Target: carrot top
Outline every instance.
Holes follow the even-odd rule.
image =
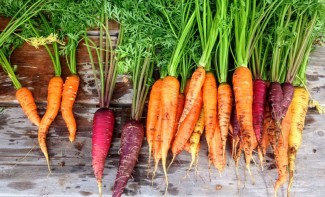
[[[293,24],[292,31],[295,35],[292,45],[289,51],[288,59],[287,66],[288,64],[288,69],[286,77],[286,82],[292,83],[294,80],[301,66],[304,66],[305,56],[307,54],[309,54],[312,46],[311,42],[315,39],[315,37],[320,30],[324,30],[324,23],[325,17],[319,12],[324,12],[324,4],[317,1],[311,1],[307,3],[305,2],[299,2],[292,5],[295,9],[295,16]],[[317,27],[316,25],[321,23],[322,27],[320,26]]]
[[[220,22],[219,33],[219,41],[216,48],[216,51],[214,59],[217,77],[218,77],[218,82],[221,83],[227,83],[228,68],[229,50],[230,46],[231,34],[232,23],[233,19],[232,16],[234,15],[228,13],[229,7],[228,1],[218,0],[217,3],[218,10],[217,14],[219,18]],[[234,10],[230,10],[230,12],[232,11]]]
[[[17,3],[15,0],[14,3],[13,3],[1,5],[0,9],[0,13],[7,16],[12,16],[12,18],[6,27],[0,34],[0,48],[4,44],[10,35],[18,28],[27,22],[29,19],[38,14],[38,12],[42,11],[47,4],[52,2],[50,1],[42,0],[38,0],[34,2],[30,0],[27,0],[29,1]],[[16,7],[12,5],[17,5],[15,10],[15,8]]]
[[[22,86],[19,81],[16,75],[15,74],[14,69],[10,63],[2,49],[0,49],[0,63],[2,66],[2,67],[12,81],[14,85],[15,89],[18,89],[22,87]]]
[[[114,89],[117,76],[117,71],[116,62],[120,59],[120,55],[117,54],[115,49],[116,47],[111,38],[109,28],[109,20],[113,20],[117,21],[119,17],[118,13],[114,6],[105,0],[104,5],[99,5],[100,10],[98,15],[94,15],[99,18],[98,24],[100,28],[99,35],[100,38],[99,43],[99,48],[94,41],[89,38],[86,31],[83,36],[87,49],[92,67],[97,91],[99,96],[99,103],[100,107],[108,107],[112,97]],[[117,41],[117,46],[121,43],[123,38],[124,30],[121,25]],[[98,72],[97,70],[92,52],[91,49],[94,49],[96,53],[96,57],[98,60]],[[103,38],[107,39],[104,46],[103,42]],[[105,51],[105,56],[103,55]],[[100,83],[98,80],[99,77]]]
[[[202,55],[199,61],[198,66],[205,68],[206,71],[210,71],[211,67],[211,54],[217,38],[219,30],[218,26],[219,24],[219,20],[216,13],[214,16],[210,6],[210,2],[208,0],[204,0],[203,3],[203,7],[202,9],[201,5],[198,0],[196,0],[195,3],[195,11],[197,22],[198,29],[200,37],[202,49]],[[221,12],[225,11],[221,7],[220,12]]]
[[[256,0],[234,0],[234,9],[233,13],[234,21],[234,38],[235,46],[233,51],[235,52],[235,62],[237,67],[242,66],[247,67],[250,58],[253,52],[254,46],[256,45],[256,41],[261,37],[264,30],[272,15],[277,9],[277,7],[281,4],[283,0],[276,0],[271,3],[267,0],[258,1]]]

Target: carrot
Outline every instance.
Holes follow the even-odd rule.
[[[119,165],[114,186],[113,193],[112,197],[119,197],[121,196],[128,181],[129,177],[130,177],[138,159],[138,156],[140,152],[144,135],[144,129],[142,123],[139,121],[132,120],[123,126],[121,138],[121,142],[120,155]]]
[[[65,82],[63,86],[62,98],[61,105],[61,110],[62,116],[68,128],[70,134],[69,137],[70,142],[72,142],[75,140],[77,127],[75,118],[74,118],[72,110],[75,99],[77,94],[80,81],[80,79],[78,75],[69,75],[71,76],[67,77]]]
[[[31,122],[37,126],[39,126],[41,118],[40,117],[37,112],[37,107],[35,103],[34,98],[31,91],[28,88],[24,87],[20,87],[16,92],[16,97],[22,108],[27,117]]]
[[[242,147],[245,153],[246,167],[250,174],[250,163],[252,156],[252,152],[254,148],[253,145],[253,138],[256,138],[254,132],[253,128],[252,111],[253,91],[253,87],[252,76],[250,70],[246,67],[237,67],[233,75],[233,86],[235,98],[236,106],[237,117],[242,134]]]
[[[224,153],[223,155],[223,147],[221,139],[221,134],[220,129],[218,121],[213,135],[213,137],[210,142],[209,151],[209,162],[211,162],[218,170],[220,174],[224,169],[226,164],[226,157]]]
[[[173,129],[176,129],[176,133],[175,136],[177,135],[178,131],[179,124],[179,120],[183,111],[184,107],[185,99],[185,94],[183,93],[181,93],[178,95],[177,110],[175,122],[175,128]]]
[[[263,126],[264,114],[265,107],[266,101],[267,89],[267,85],[265,81],[260,79],[256,79],[253,83],[253,126],[255,134],[256,137],[259,144],[261,143]]]
[[[0,64],[5,72],[9,75],[8,76],[11,80],[16,90],[16,97],[22,108],[25,114],[31,122],[37,126],[39,126],[40,122],[40,118],[37,112],[37,107],[34,100],[32,93],[28,88],[22,86],[18,79],[16,75],[13,67],[10,63],[8,59],[5,54],[4,49],[0,49]]]
[[[265,110],[263,125],[263,130],[261,138],[260,145],[258,148],[258,153],[261,166],[261,167],[263,171],[264,159],[266,152],[270,145],[270,143],[268,135],[268,130],[267,132],[270,122],[271,120],[272,122],[272,118],[270,112],[269,107],[265,107],[267,108],[267,111]]]
[[[270,84],[270,88],[268,97],[268,101],[270,106],[271,114],[277,125],[280,125],[282,114],[281,106],[281,102],[283,99],[283,92],[281,86],[282,85],[278,82],[273,82]]]
[[[166,182],[166,192],[168,188],[168,180],[166,164],[167,160],[167,154],[174,136],[175,136],[175,123],[177,111],[178,98],[180,85],[176,77],[168,76],[163,79],[163,82],[161,90],[161,110],[162,115],[161,130],[162,134],[161,136],[162,140],[161,145],[161,150],[162,164],[165,176]]]
[[[204,107],[205,133],[206,139],[208,146],[209,147],[215,131],[216,130],[217,122],[217,85],[216,80],[213,74],[209,72],[206,75],[205,80],[203,86],[203,92],[202,90],[203,96],[203,104],[204,102],[203,109]]]
[[[112,139],[114,127],[114,115],[113,111],[107,108],[102,107],[95,112],[93,120],[92,137],[92,165],[97,182],[100,196],[102,195],[102,180],[105,162],[107,156],[110,148],[110,146]]]
[[[156,170],[157,172],[158,165],[162,155],[161,149],[162,137],[162,131],[161,127],[162,123],[162,104],[160,104],[159,111],[158,120],[155,127],[156,127],[153,140],[153,151],[154,161],[155,163],[153,172],[152,177],[153,179],[155,175]]]
[[[274,152],[278,174],[278,178],[275,184],[275,196],[277,196],[277,191],[281,185],[285,183],[287,181],[288,171],[288,138],[290,130],[292,114],[291,109],[291,105],[289,105],[287,112],[281,124],[281,134],[282,134],[279,138],[277,146]]]
[[[179,122],[181,123],[186,117],[189,113],[193,106],[197,98],[205,80],[205,69],[201,67],[198,67],[192,75],[189,86],[188,91],[186,94],[185,104],[184,105],[184,109]]]
[[[200,147],[200,139],[203,133],[204,129],[204,111],[202,108],[200,113],[199,118],[196,123],[193,131],[189,141],[190,144],[189,151],[191,155],[191,161],[189,169],[191,169],[191,168],[195,161],[196,160],[198,159],[198,154]]]
[[[291,127],[289,135],[288,145],[289,173],[289,183],[287,191],[288,192],[288,196],[290,196],[290,191],[293,181],[295,166],[295,161],[297,152],[302,142],[302,134],[304,126],[305,120],[306,115],[308,108],[309,95],[306,89],[302,87],[295,87],[294,90],[294,94],[291,105],[292,109],[291,110],[292,114],[291,123]]]
[[[180,123],[177,133],[171,146],[171,150],[173,154],[173,157],[172,162],[176,156],[177,155],[183,150],[186,143],[190,138],[193,131],[196,123],[199,118],[200,113],[202,106],[202,92],[200,92],[198,97],[191,110],[189,114],[185,119],[184,121]]]
[[[217,98],[218,110],[218,117],[221,135],[221,138],[223,150],[223,155],[225,155],[226,148],[226,144],[228,133],[232,109],[233,97],[232,90],[229,84],[225,83],[218,85],[218,94]]]
[[[61,77],[57,76],[56,76],[52,78],[51,79],[49,83],[48,88],[47,104],[46,111],[44,115],[41,120],[38,131],[38,140],[41,150],[43,153],[46,159],[48,166],[49,171],[50,171],[49,160],[47,148],[46,143],[46,137],[48,133],[48,130],[51,124],[54,120],[58,113],[60,107],[63,84],[63,81]]]
[[[152,151],[154,141],[154,137],[156,129],[158,119],[159,115],[160,103],[161,94],[160,93],[163,79],[160,79],[156,81],[152,87],[150,94],[148,106],[147,120],[146,125],[146,138],[148,143],[149,149],[148,167],[149,166],[150,166],[151,155],[153,154]]]
[[[265,122],[266,122],[264,126],[266,129],[266,134],[267,132],[269,142],[273,150],[274,151],[276,147],[277,141],[277,132],[276,130],[280,128],[276,127],[275,121],[272,117],[270,107],[268,106],[266,106],[265,112],[266,110],[265,117]]]

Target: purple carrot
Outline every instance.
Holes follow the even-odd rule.
[[[119,165],[115,181],[113,192],[113,197],[120,197],[122,194],[127,184],[128,180],[131,175],[137,161],[140,151],[144,137],[144,129],[142,123],[138,121],[132,120],[123,126],[121,140]]]
[[[256,80],[254,80],[253,87],[253,113],[253,124],[254,130],[258,143],[259,145],[261,141],[261,139],[263,128],[263,124],[265,105],[266,101],[267,85],[265,81],[258,79]]]
[[[281,110],[282,118],[284,118],[287,112],[289,106],[293,97],[294,92],[294,88],[292,84],[285,82],[287,83],[283,83],[282,86],[283,95],[283,99],[281,103]]]
[[[102,194],[102,179],[104,168],[105,161],[109,150],[112,139],[114,126],[114,112],[107,108],[100,108],[95,112],[93,120],[92,146],[92,164],[95,176],[97,180],[99,192],[100,197]]]
[[[279,126],[280,124],[280,123],[282,115],[281,103],[283,99],[283,94],[281,86],[281,84],[277,82],[272,82],[270,85],[269,91],[269,95],[268,100],[271,112],[272,117]]]

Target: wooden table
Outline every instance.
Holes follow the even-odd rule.
[[[25,117],[14,96],[15,91],[10,81],[4,72],[0,70],[0,196],[98,196],[97,186],[91,164],[91,137],[92,117],[97,108],[98,98],[94,83],[87,53],[82,43],[78,50],[78,72],[81,78],[81,82],[74,110],[78,125],[78,131],[76,141],[71,144],[68,139],[68,132],[60,113],[50,128],[47,142],[49,151],[52,174],[48,174],[45,158],[38,147],[37,136],[37,127],[32,125]],[[251,168],[255,179],[255,184],[252,184],[252,179],[244,169],[243,157],[239,166],[239,176],[236,176],[234,163],[227,152],[228,159],[226,169],[221,175],[213,168],[209,169],[206,142],[202,139],[197,175],[193,170],[186,176],[191,156],[185,152],[180,154],[169,170],[169,182],[168,196],[274,196],[273,188],[277,175],[273,154],[267,154],[266,166],[263,171],[253,163]],[[319,115],[312,108],[308,113],[304,132],[303,143],[297,157],[295,181],[292,190],[292,196],[322,196],[325,191],[324,183],[325,179],[325,146],[324,139],[325,135],[324,116]],[[44,114],[46,103],[47,84],[53,73],[51,62],[44,49],[37,50],[25,44],[22,48],[15,51],[11,58],[12,64],[18,65],[17,74],[22,84],[30,88],[34,92],[40,115]],[[116,127],[114,133],[114,137],[108,157],[106,161],[103,182],[104,197],[111,195],[118,164],[118,154],[121,129],[121,125],[129,118],[132,89],[127,76],[120,76],[115,90],[112,108],[116,114]],[[147,174],[148,145],[144,140],[139,160],[134,170],[133,177],[129,182],[125,191],[125,196],[160,196],[164,194],[165,185],[161,165],[153,182]],[[318,48],[312,54],[308,71],[308,88],[315,99],[325,105],[325,48]],[[63,78],[69,74],[63,57]],[[278,196],[286,196],[286,185],[279,190]],[[258,162],[257,156],[255,153],[254,158]],[[115,34],[111,33],[113,39]]]

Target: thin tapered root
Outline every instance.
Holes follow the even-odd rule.
[[[101,181],[97,181],[98,186],[99,196],[102,197],[102,182]]]

